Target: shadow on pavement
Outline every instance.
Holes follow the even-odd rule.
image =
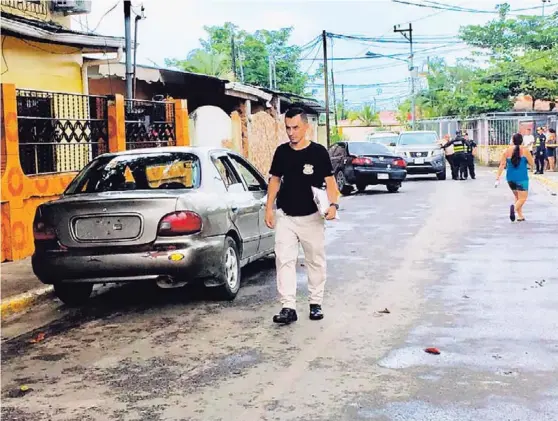
[[[247,288],[264,286],[268,284],[274,289],[274,257],[268,257],[255,262],[242,269],[242,286],[238,295],[234,301],[224,301],[217,298],[214,289],[206,288],[200,283],[185,286],[180,288],[167,289],[159,288],[154,282],[140,282],[119,284],[96,291],[88,302],[77,308],[72,308],[62,304],[52,310],[62,314],[57,319],[20,335],[7,339],[2,343],[1,352],[2,362],[6,362],[12,358],[22,354],[32,345],[31,340],[41,333],[48,337],[52,337],[72,329],[79,328],[82,324],[96,320],[110,319],[118,316],[138,314],[171,308],[175,306],[192,309],[205,304],[217,304],[220,308],[228,307],[243,303],[242,297]]]

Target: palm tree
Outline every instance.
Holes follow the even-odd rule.
[[[349,120],[352,122],[359,119],[363,126],[369,127],[374,125],[380,123],[379,113],[376,113],[373,109],[371,105],[368,104],[363,106],[360,110],[356,111],[349,112]]]
[[[229,80],[235,80],[230,64],[230,58],[228,55],[220,53],[209,53],[200,49],[198,49],[191,52],[186,60],[173,63],[176,66],[183,70],[195,73],[203,74]]]

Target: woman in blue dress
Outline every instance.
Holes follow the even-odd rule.
[[[497,185],[505,168],[506,170],[506,180],[515,197],[515,203],[510,206],[510,219],[512,222],[516,220],[516,214],[518,221],[525,221],[522,209],[527,199],[529,186],[528,165],[532,168],[535,165],[533,156],[527,148],[522,146],[523,138],[521,134],[517,133],[512,136],[512,143],[502,155],[497,175]]]

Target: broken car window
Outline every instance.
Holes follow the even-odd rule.
[[[83,169],[67,188],[65,194],[69,195],[73,194],[94,193],[109,191],[148,190],[189,189],[198,188],[200,184],[201,170],[199,158],[192,154],[179,152],[170,152],[162,153],[155,153],[127,154],[114,157],[102,157],[91,162]]]

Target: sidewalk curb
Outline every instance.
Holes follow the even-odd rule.
[[[6,299],[5,301],[3,298],[0,305],[1,317],[2,322],[8,316],[23,312],[27,310],[32,306],[37,303],[53,296],[53,287],[50,285],[44,287],[35,289]]]
[[[533,175],[533,178],[537,180],[540,183],[544,185],[554,192],[554,193],[558,193],[558,181],[555,181],[543,176],[539,175]]]

